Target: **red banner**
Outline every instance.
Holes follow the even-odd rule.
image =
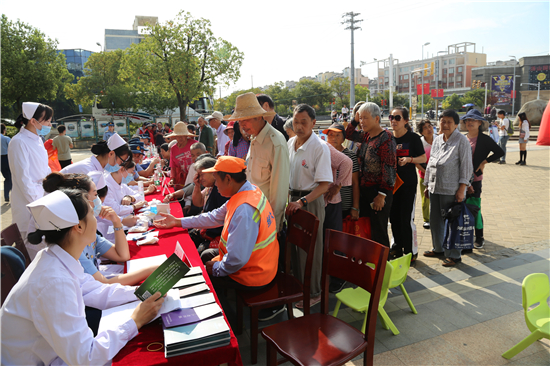
[[[424,94],[430,94],[430,84],[428,83],[424,83],[423,86],[423,90]]]
[[[422,84],[417,84],[416,87],[417,91],[417,95],[421,95],[422,93]]]
[[[444,97],[444,89],[437,89],[438,91],[437,96],[441,98]]]
[[[511,99],[515,99],[516,97],[516,92],[517,91],[513,90],[511,92]]]
[[[431,92],[431,96],[432,98],[436,98],[437,96],[437,94],[438,90],[436,89],[432,89]]]

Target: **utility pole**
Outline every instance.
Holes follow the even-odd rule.
[[[351,62],[350,85],[350,108],[353,109],[355,102],[355,78],[354,55],[354,30],[360,29],[362,28],[354,25],[364,20],[360,20],[354,18],[360,15],[360,13],[348,12],[341,16],[346,19],[340,23],[343,24],[347,24],[346,30],[351,30]]]

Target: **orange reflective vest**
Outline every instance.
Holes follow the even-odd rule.
[[[267,199],[258,187],[254,186],[254,191],[245,191],[239,192],[230,198],[227,204],[227,212],[224,227],[222,231],[219,247],[219,256],[213,260],[221,260],[227,252],[226,244],[228,237],[228,228],[235,210],[242,204],[248,204],[255,208],[256,210],[253,216],[253,220],[260,223],[259,232],[254,245],[254,248],[247,263],[235,273],[228,275],[235,281],[246,286],[262,286],[271,282],[274,278],[276,274],[278,265],[279,247],[277,237],[276,224],[272,209]]]

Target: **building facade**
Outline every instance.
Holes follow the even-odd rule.
[[[138,43],[144,38],[143,29],[148,25],[155,25],[158,21],[158,17],[146,16],[136,16],[133,25],[133,29],[129,30],[113,29],[105,29],[104,51],[111,51],[119,49],[125,49],[129,47],[133,44]]]
[[[74,76],[72,83],[77,83],[79,77],[85,76],[83,72],[85,63],[86,63],[93,52],[81,49],[66,49],[57,51],[64,54],[66,59],[67,67],[68,71]]]

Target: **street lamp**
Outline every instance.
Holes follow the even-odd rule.
[[[514,115],[515,109],[515,97],[516,97],[515,93],[516,77],[516,68],[517,60],[515,56],[508,56],[514,58],[513,78],[513,89],[512,108],[512,116]]]
[[[102,45],[98,42],[96,42],[96,45],[100,47],[100,52],[102,52]]]
[[[530,83],[521,83],[520,86],[525,85],[523,84],[537,86],[538,88],[537,96],[537,100],[541,99],[540,98],[540,82],[536,83],[538,84]]]
[[[422,61],[424,58],[424,46],[430,45],[430,42],[428,42],[422,45]]]

